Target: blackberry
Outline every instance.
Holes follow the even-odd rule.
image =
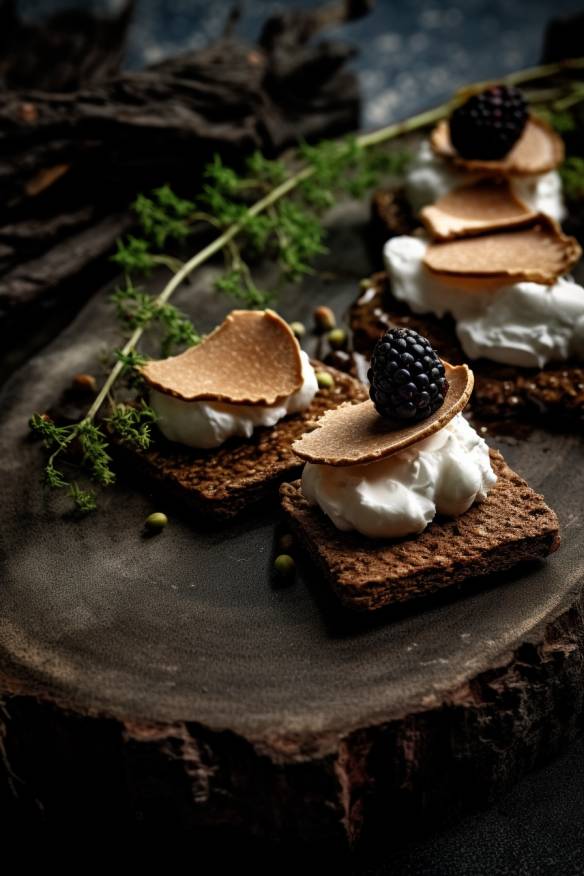
[[[526,125],[528,114],[526,103],[520,91],[516,88],[504,85],[495,85],[471,97],[452,113],[450,120],[450,138],[453,146],[462,157],[472,159],[496,160],[504,157],[519,139]]]
[[[443,364],[427,340],[412,329],[396,328],[387,331],[377,342],[373,351],[368,377],[370,384],[370,396],[378,412],[383,418],[414,421],[425,419],[442,405],[448,387]]]

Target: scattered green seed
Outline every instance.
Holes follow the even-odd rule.
[[[336,326],[336,318],[331,308],[324,306],[319,306],[314,311],[313,315],[316,329],[319,331],[328,331],[334,329]]]
[[[324,389],[332,388],[334,385],[334,379],[330,373],[324,371],[316,372],[316,377],[319,388]]]
[[[290,324],[290,328],[296,337],[300,338],[304,337],[306,333],[306,329],[303,323],[296,321],[291,323]]]
[[[330,345],[334,349],[341,349],[346,346],[348,339],[347,333],[344,329],[336,328],[329,332],[327,336],[327,339]]]
[[[284,554],[289,554],[292,550],[294,546],[294,537],[289,533],[283,533],[278,540],[278,549]]]
[[[295,563],[292,557],[287,554],[282,554],[277,556],[274,562],[274,570],[278,577],[292,577],[295,572]]]
[[[151,532],[157,532],[162,530],[168,523],[168,518],[163,512],[154,512],[148,516],[145,522],[145,528]]]

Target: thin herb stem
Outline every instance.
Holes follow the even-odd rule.
[[[546,89],[531,90],[526,96],[527,102],[531,104],[553,103],[560,98],[565,96],[566,92],[565,88],[550,88]],[[569,95],[573,95],[573,90],[571,90]]]
[[[528,82],[552,77],[573,70],[575,71],[584,69],[584,57],[578,57],[556,62],[532,67],[517,71],[498,78],[497,81],[504,82],[511,85],[524,84]],[[489,85],[494,80],[488,80],[475,83],[468,89],[481,89]]]
[[[454,101],[449,101],[441,105],[432,109],[418,114],[400,122],[394,123],[378,130],[358,136],[356,139],[357,144],[363,148],[368,148],[390,140],[407,133],[411,133],[421,128],[426,127],[443,118],[447,115]]]
[[[123,361],[118,360],[113,367],[110,373],[82,422],[88,422],[93,420],[99,411],[124,367]],[[146,326],[141,326],[136,328],[122,349],[122,355],[130,354],[141,338]]]
[[[564,111],[576,105],[584,100],[584,87],[573,89],[573,93],[555,102],[554,107],[557,111]]]

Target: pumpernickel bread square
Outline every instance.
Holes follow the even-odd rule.
[[[320,389],[307,410],[283,419],[273,427],[256,429],[251,439],[233,438],[218,448],[207,450],[195,450],[167,440],[159,434],[151,447],[146,450],[117,444],[117,453],[123,465],[136,473],[165,496],[180,500],[188,509],[206,521],[220,521],[230,519],[261,501],[277,497],[277,488],[281,481],[298,477],[304,463],[292,452],[291,446],[307,429],[308,422],[319,418],[324,412],[345,402],[361,402],[369,396],[365,387],[357,379],[317,362],[311,362],[316,371],[327,371],[333,377],[334,387]],[[117,442],[114,434],[111,442]]]
[[[498,479],[484,502],[476,504],[458,518],[436,518],[421,534],[397,540],[371,539],[354,532],[340,532],[319,507],[312,504],[302,495],[300,481],[283,484],[280,489],[282,507],[296,536],[329,585],[346,607],[362,611],[371,611],[431,594],[472,578],[506,570],[522,562],[545,557],[559,547],[560,540],[558,519],[539,494],[509,468],[498,451],[490,450],[491,461]]]

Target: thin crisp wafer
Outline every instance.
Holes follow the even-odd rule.
[[[448,389],[442,406],[426,419],[416,423],[390,422],[379,415],[370,400],[357,405],[346,404],[326,413],[317,421],[313,430],[306,433],[292,445],[293,451],[300,457],[310,462],[336,466],[346,466],[366,463],[385,458],[407,447],[428,437],[442,428],[465,407],[470,397],[474,381],[473,374],[466,365],[453,366],[443,361]]]
[[[436,239],[445,240],[476,235],[502,229],[522,226],[535,220],[538,214],[529,208],[516,196],[507,180],[483,179],[471,185],[455,188],[437,200],[434,204],[424,207],[420,213],[420,218],[431,235]]]
[[[531,115],[521,136],[517,142],[504,158],[497,160],[471,159],[464,158],[458,154],[450,140],[449,121],[443,120],[435,127],[430,138],[431,145],[435,153],[471,173],[492,174],[503,176],[542,174],[558,167],[564,159],[564,145],[561,138],[546,122]]]
[[[177,356],[146,363],[140,370],[148,384],[159,391],[186,401],[215,400],[235,404],[273,405],[297,391],[302,386],[302,367],[299,345],[287,323],[273,311],[236,311],[231,312],[222,324],[198,345]]]
[[[495,281],[498,285],[526,281],[551,285],[561,276],[568,273],[581,256],[581,249],[575,238],[564,235],[558,223],[543,215],[538,215],[536,221],[526,227],[448,241],[434,242],[429,245],[424,256],[424,264],[433,273],[450,280],[457,278],[462,281]]]

